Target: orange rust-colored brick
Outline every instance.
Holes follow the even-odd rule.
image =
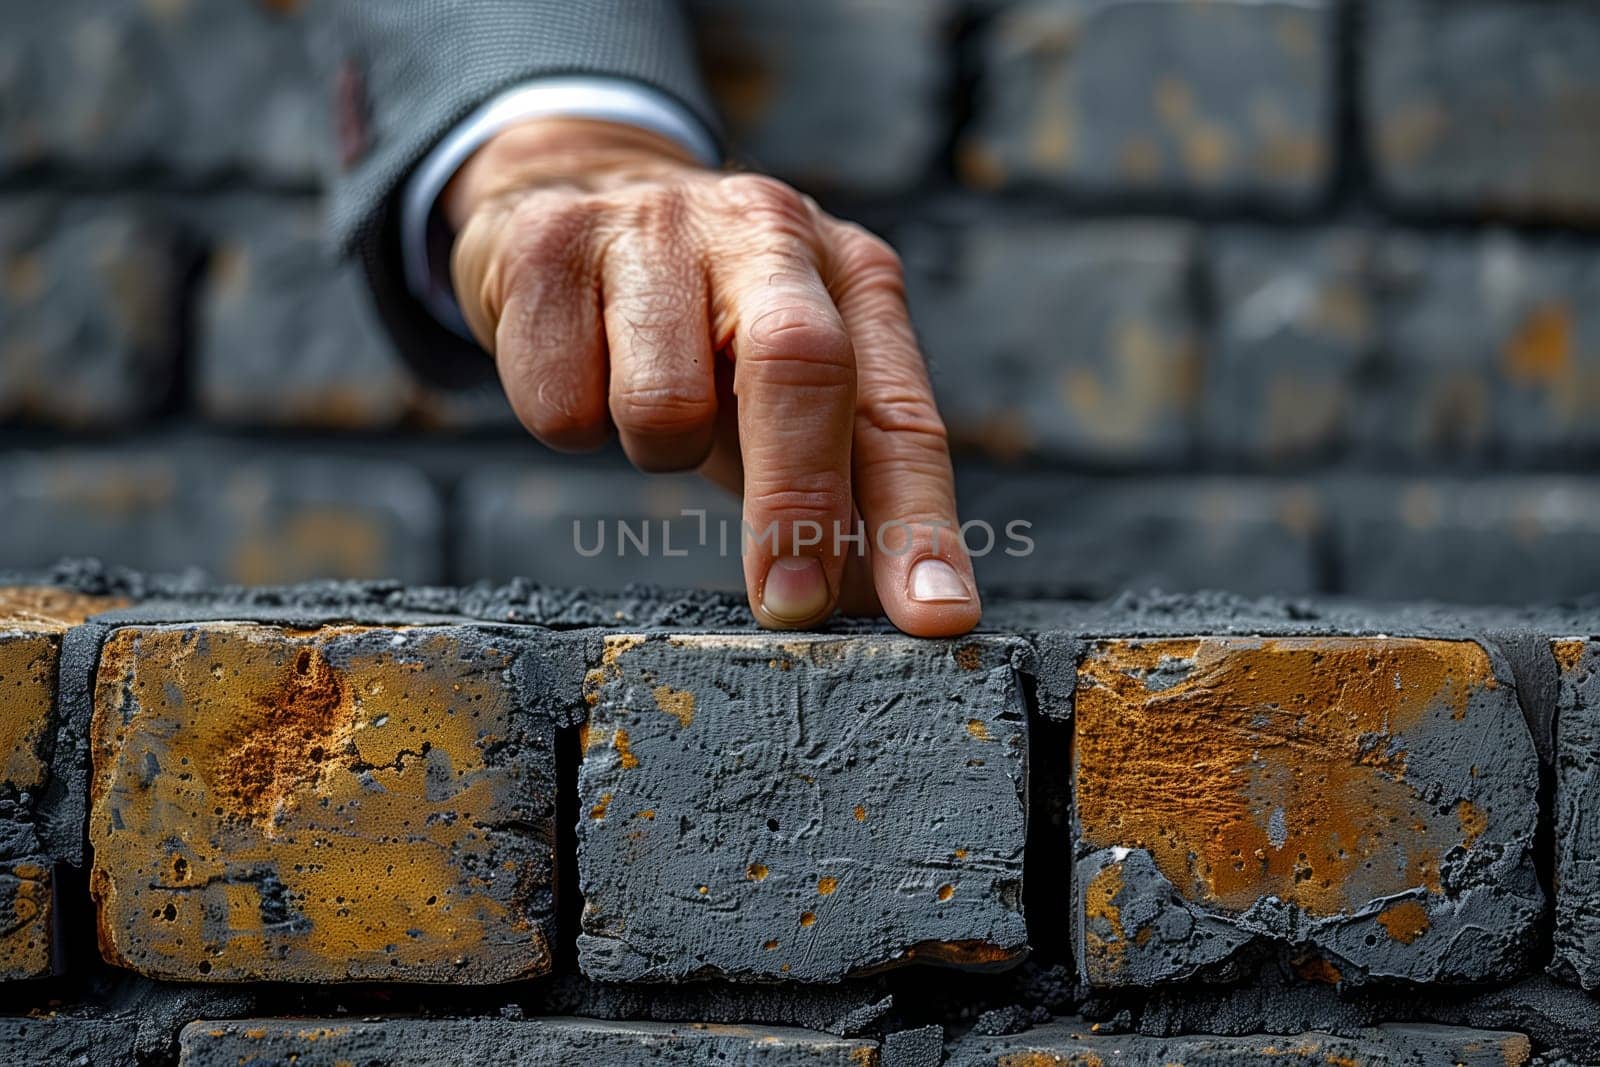
[[[1345,913],[1375,899],[1420,887],[1438,892],[1440,860],[1452,847],[1470,843],[1483,829],[1483,816],[1464,801],[1451,805],[1420,797],[1406,781],[1406,751],[1395,739],[1420,726],[1429,712],[1462,718],[1475,691],[1497,685],[1488,657],[1476,643],[1409,639],[1312,638],[1295,639],[1195,638],[1101,642],[1093,647],[1080,668],[1076,708],[1076,793],[1082,838],[1091,847],[1134,846],[1148,851],[1163,874],[1186,897],[1239,911],[1272,894],[1318,916]]]
[[[53,587],[0,587],[0,794],[37,795],[48,782],[47,744],[54,722],[55,692],[62,633],[93,614],[123,605],[124,601],[86,596]],[[0,864],[0,980],[42,977],[52,970],[53,891],[51,866],[40,857],[11,858]]]
[[[512,654],[492,647],[467,653],[449,630],[365,631],[348,627],[300,633],[256,624],[117,630],[104,646],[95,692],[91,837],[96,852],[90,887],[98,903],[101,946],[106,959],[156,977],[191,980],[294,980],[502,981],[542,973],[551,963],[544,929],[520,907],[530,874],[494,837],[494,826],[517,822],[517,771],[486,763],[485,751],[508,737],[513,703],[500,685]]]
[[[0,980],[42,977],[52,972],[53,891],[51,869],[42,863],[30,860],[0,864]]]
[[[60,635],[90,615],[124,605],[125,601],[109,598],[88,597],[56,587],[0,587],[0,787],[20,791],[35,790],[45,783],[45,770],[40,749],[52,717]]]

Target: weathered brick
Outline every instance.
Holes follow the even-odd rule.
[[[1076,955],[1081,976],[1096,986],[1134,986],[1241,972],[1255,950],[1278,949],[1309,979],[1355,981],[1372,978],[1461,983],[1510,979],[1528,963],[1544,901],[1532,864],[1536,817],[1537,757],[1506,669],[1474,642],[1392,638],[1197,638],[1097,641],[1080,665],[1075,703]]]
[[[451,395],[423,387],[407,370],[370,310],[366,283],[353,265],[336,263],[326,245],[321,207],[310,199],[229,200],[211,212],[205,221],[216,240],[200,305],[200,338],[197,357],[197,393],[205,415],[220,422],[351,429],[389,428],[405,423],[455,429],[516,425],[498,385]]]
[[[841,1067],[878,1067],[877,1043],[791,1028],[693,1023],[615,1022],[584,1018],[555,1017],[523,1020],[481,1019],[462,1020],[389,1018],[380,1020],[250,1019],[221,1022],[198,1021],[185,1028],[180,1040],[180,1067],[228,1067],[290,1063],[379,1063],[401,1067],[470,1067],[493,1062],[513,1062],[531,1067],[580,1067],[587,1064],[633,1063],[759,1065],[837,1065]]]
[[[0,510],[10,518],[5,538],[0,539],[0,565],[21,568],[47,567],[64,556],[94,556],[109,563],[174,573],[196,566],[221,580],[267,585],[325,577],[366,578],[391,577],[410,582],[438,581],[442,564],[442,505],[425,475],[406,464],[256,447],[248,450],[203,439],[169,449],[77,450],[9,454],[0,458]]]
[[[914,308],[932,369],[942,412],[954,438],[1004,459],[1029,454],[1114,463],[1178,461],[1189,456],[1200,373],[1200,337],[1189,288],[1196,252],[1195,231],[1180,223],[1130,222],[1065,225],[1011,222],[967,228],[946,241],[933,234],[912,234],[904,241]]]
[[[1128,1067],[1169,1067],[1174,1064],[1217,1065],[1247,1063],[1264,1067],[1337,1064],[1351,1067],[1407,1067],[1448,1063],[1460,1067],[1521,1067],[1531,1061],[1531,1045],[1522,1033],[1414,1024],[1394,1024],[1365,1028],[1344,1036],[1315,1032],[1286,1035],[1156,1037],[1100,1034],[1077,1020],[1062,1020],[1010,1037],[970,1036],[952,1046],[946,1067],[1060,1067],[1114,1063]]]
[[[1214,332],[1207,356],[1203,411],[1205,447],[1227,456],[1271,463],[1329,455],[1344,441],[1357,400],[1358,373],[1371,360],[1378,330],[1370,287],[1370,241],[1365,234],[1345,229],[1305,232],[1226,227],[1207,240],[1206,270],[1216,307]]]
[[[1507,0],[1385,0],[1366,9],[1361,113],[1366,117],[1366,144],[1383,188],[1393,199],[1426,211],[1445,209],[1589,222],[1600,220],[1600,193],[1593,176],[1600,167],[1600,130],[1593,118],[1600,101],[1600,71],[1593,59],[1600,51],[1600,12],[1593,4],[1569,0],[1533,5]]]
[[[1336,563],[1344,592],[1357,596],[1388,600],[1432,598],[1459,603],[1517,603],[1554,601],[1600,588],[1600,489],[1587,479],[1525,476],[1468,480],[1445,478],[1407,480],[1357,479],[1334,485],[1329,509],[1334,521]]]
[[[994,547],[973,560],[981,586],[991,590],[1103,597],[1129,589],[1181,591],[1221,588],[1245,595],[1310,593],[1318,588],[1317,538],[1322,522],[1320,498],[1309,486],[1275,480],[1207,477],[1084,478],[1040,473],[1023,474],[964,464],[957,477],[964,523],[987,522],[995,535]],[[981,553],[989,544],[982,526],[973,526],[964,537],[971,551]],[[1030,524],[1007,535],[1007,526],[1017,520]]]
[[[49,975],[55,964],[53,863],[38,830],[44,791],[50,780],[50,758],[56,723],[56,680],[62,633],[92,613],[119,605],[114,599],[82,597],[62,590],[35,587],[0,588],[0,981]]]
[[[136,1056],[138,1020],[133,1018],[107,1019],[51,1015],[42,1017],[0,1017],[0,1060],[13,1067],[132,1067],[139,1062]]]
[[[198,980],[498,982],[548,972],[552,953],[554,720],[523,706],[512,675],[529,646],[504,633],[456,627],[332,628],[307,633],[248,623],[118,629],[105,642],[97,676],[93,729],[94,773],[90,833],[101,948],[107,960],[158,978]]]
[[[62,0],[56,3],[7,6],[0,40],[0,172],[47,167],[85,171],[99,176],[168,173],[191,179],[216,178],[246,171],[262,181],[307,184],[316,179],[320,161],[331,147],[330,108],[320,80],[312,76],[301,4],[274,0],[219,4],[185,0],[130,4],[115,0]]]
[[[750,157],[764,169],[807,186],[888,192],[920,183],[946,136],[944,113],[950,70],[946,32],[956,6],[948,0],[924,0],[916,4],[882,3],[875,0],[817,0],[800,6],[781,0],[691,0],[708,79],[726,119],[736,155]]]
[[[164,402],[173,385],[181,319],[182,256],[175,229],[151,207],[127,201],[86,201],[68,204],[52,198],[33,196],[0,201],[0,420],[21,419],[78,427],[123,423],[150,414]]]
[[[635,581],[680,588],[743,589],[739,500],[695,476],[650,476],[617,467],[533,466],[480,468],[464,480],[456,496],[459,519],[457,571],[468,578],[504,581],[521,576],[543,583],[614,589]]]
[[[1600,642],[1583,639],[1562,639],[1551,647],[1561,676],[1556,713],[1555,876],[1554,973],[1591,991],[1600,989],[1600,669]]]
[[[1156,194],[1304,206],[1320,196],[1331,172],[1335,42],[1334,5],[1320,0],[1245,2],[1238,0],[1017,0],[1003,5],[987,35],[974,129],[961,150],[961,171],[968,183],[984,188],[1013,184],[1040,184],[1113,195]]]
[[[828,982],[858,972],[918,961],[968,966],[999,965],[1019,958],[1025,949],[1021,888],[1025,814],[1025,715],[1008,641],[930,642],[897,637],[617,636],[607,638],[604,657],[590,672],[586,695],[592,706],[579,776],[579,875],[585,902],[578,958],[585,975],[606,980],[668,980],[701,975]]]
[[[1369,414],[1361,435],[1373,445],[1423,458],[1487,458],[1499,454],[1521,462],[1589,456],[1600,443],[1600,250],[1550,239],[1535,241],[1492,234],[1476,238],[1400,235],[1385,242],[1381,266],[1384,287],[1383,358],[1363,409]]]

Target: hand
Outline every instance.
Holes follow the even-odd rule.
[[[643,471],[697,470],[743,496],[745,579],[757,621],[770,628],[801,628],[822,622],[838,606],[851,612],[884,612],[907,633],[929,636],[964,634],[981,615],[970,562],[960,540],[947,440],[907,312],[900,263],[890,246],[861,228],[825,215],[812,200],[771,178],[706,170],[666,139],[631,127],[584,120],[536,120],[504,131],[476,153],[447,189],[442,206],[456,233],[452,275],[466,321],[495,361],[512,408],[534,437],[559,450],[590,450],[606,442],[614,425],[628,458]],[[865,522],[867,553],[833,535],[858,533],[857,516]]]

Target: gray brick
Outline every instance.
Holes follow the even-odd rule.
[[[977,556],[989,543],[981,525],[972,527],[966,538],[980,583],[987,587],[1056,595],[1109,596],[1126,589],[1180,591],[1219,588],[1246,595],[1310,593],[1319,588],[1317,543],[1323,519],[1320,498],[1311,487],[1281,480],[1207,477],[1086,478],[1038,473],[1023,474],[966,464],[957,470],[963,522],[987,522],[997,537],[992,551]],[[1032,524],[1015,532],[1032,540],[1031,549],[1006,535],[1007,524],[1020,520]]]
[[[64,0],[48,4],[9,5],[0,25],[0,172],[46,167],[82,170],[100,176],[156,171],[193,179],[224,177],[243,171],[270,182],[311,183],[330,144],[328,99],[311,71],[300,5],[270,0],[220,4],[191,0],[131,4],[116,0]]]
[[[1600,642],[1580,638],[1555,641],[1552,648],[1560,673],[1559,701],[1555,717],[1557,742],[1555,813],[1556,866],[1555,871],[1554,973],[1591,991],[1600,989],[1600,669]]]
[[[1168,982],[1249,977],[1262,955],[1276,953],[1306,978],[1357,984],[1370,980],[1454,983],[1507,982],[1529,967],[1545,907],[1533,862],[1539,762],[1505,661],[1476,642],[1392,637],[1190,637],[1095,641],[1080,664],[1075,699],[1073,752],[1075,956],[1082,979],[1097,987],[1145,987]]]
[[[1426,458],[1505,457],[1521,463],[1588,456],[1600,445],[1600,249],[1552,240],[1530,241],[1493,233],[1481,238],[1397,236],[1386,243],[1380,268],[1385,292],[1382,330],[1384,357],[1363,408],[1369,415],[1360,432],[1369,446]]]
[[[1094,193],[1154,195],[1306,205],[1320,196],[1331,171],[1335,6],[1322,0],[1200,0],[1019,0],[1003,5],[988,32],[974,128],[961,151],[961,171],[968,183],[984,188],[1015,184],[1044,185]]]
[[[0,1018],[0,1060],[14,1067],[60,1067],[71,1064],[80,1067],[133,1067],[138,1062],[136,1054],[138,1019],[117,1019],[78,1018],[66,1015],[52,1015],[38,1018]]]
[[[1174,461],[1188,457],[1198,393],[1200,335],[1189,291],[1195,260],[1195,233],[1176,223],[1126,222],[1074,225],[1012,221],[968,228],[945,239],[934,233],[910,234],[905,244],[913,305],[944,415],[954,438],[1004,458],[1027,454],[1111,463]]]
[[[586,976],[606,980],[672,980],[698,976],[818,982],[914,961],[990,968],[1021,957],[1027,940],[1020,906],[1025,813],[1024,710],[1009,642],[937,642],[885,636],[867,640],[820,636],[690,636],[649,639],[611,636],[585,687],[591,707],[579,777],[579,874],[585,902],[578,960]]]
[[[1336,561],[1342,593],[1380,600],[1435,599],[1460,603],[1515,603],[1569,599],[1600,589],[1600,489],[1587,479],[1527,476],[1474,479],[1353,479],[1335,485],[1331,498]]]
[[[211,442],[193,442],[172,452],[142,449],[120,452],[61,450],[48,453],[12,453],[0,460],[0,512],[12,516],[0,549],[0,567],[44,568],[64,556],[96,556],[110,563],[172,573],[196,566],[222,581],[274,584],[316,577],[393,577],[412,582],[438,581],[442,562],[442,506],[423,474],[403,464],[292,453],[244,452]]]
[[[1129,1067],[1165,1067],[1177,1063],[1196,1067],[1217,1067],[1244,1062],[1263,1067],[1294,1067],[1337,1063],[1357,1067],[1412,1067],[1448,1063],[1463,1067],[1522,1067],[1531,1061],[1529,1038],[1520,1033],[1414,1024],[1396,1024],[1365,1028],[1344,1036],[1315,1032],[1285,1035],[1155,1037],[1099,1034],[1079,1020],[1061,1020],[1014,1037],[969,1036],[951,1047],[947,1067],[1010,1067],[1025,1064],[1078,1064],[1115,1063]]]
[[[152,207],[126,200],[66,202],[39,196],[0,201],[0,420],[21,418],[73,427],[89,427],[128,422],[148,414],[162,404],[172,387],[179,343],[182,261],[176,232]]]
[[[554,1018],[519,1020],[479,1019],[466,1020],[389,1018],[380,1020],[314,1019],[253,1019],[191,1023],[180,1038],[180,1067],[213,1067],[278,1064],[382,1063],[402,1067],[476,1067],[485,1063],[514,1062],[532,1067],[587,1067],[594,1064],[645,1062],[688,1065],[854,1067],[877,1067],[877,1044],[793,1028],[692,1023],[613,1022],[581,1018]]]
[[[916,3],[883,3],[878,0],[816,0],[799,6],[784,0],[692,0],[708,78],[729,126],[736,155],[749,157],[762,168],[803,185],[883,192],[919,184],[946,136],[946,95],[950,64],[945,28],[954,18],[952,0],[922,0]]]
[[[1593,177],[1600,168],[1600,126],[1593,120],[1600,93],[1600,9],[1581,0],[1530,4],[1506,0],[1388,0],[1366,6],[1361,110],[1367,121],[1366,141],[1383,189],[1396,200],[1427,212],[1443,209],[1588,222],[1600,220],[1600,194]]]
[[[404,422],[453,429],[516,426],[498,385],[463,393],[445,393],[421,386],[398,357],[371,310],[366,283],[355,266],[336,262],[326,245],[322,209],[315,201],[291,199],[227,199],[204,215],[214,243],[201,301],[196,394],[204,414],[218,422],[355,429],[391,428]]]
[[[1342,445],[1356,404],[1357,373],[1372,359],[1377,333],[1376,311],[1370,289],[1370,239],[1357,231],[1296,231],[1224,228],[1208,239],[1206,265],[1217,317],[1208,353],[1204,394],[1204,446],[1227,457],[1270,463],[1326,456]]]
[[[457,496],[461,532],[457,569],[465,578],[503,581],[519,576],[554,585],[579,585],[614,590],[632,581],[682,588],[744,589],[740,555],[741,513],[737,499],[695,476],[649,476],[613,465],[567,465],[488,467],[465,479]],[[685,510],[706,512],[703,544],[699,515],[683,515]],[[648,551],[640,548],[648,526]],[[619,522],[629,533],[619,536]]]

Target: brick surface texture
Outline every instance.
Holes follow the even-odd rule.
[[[1535,782],[1506,771],[1537,762],[1510,680],[1475,642],[1328,639],[1268,640],[1241,638],[1097,643],[1080,667],[1077,686],[1074,790],[1079,858],[1075,868],[1078,962],[1087,982],[1114,986],[1223,973],[1238,954],[1260,940],[1293,946],[1299,968],[1346,980],[1364,976],[1430,981],[1483,981],[1518,974],[1544,904],[1534,876]]]
[[[1600,1055],[1597,839],[1592,830],[1596,647],[1594,610],[1501,611],[1174,596],[1101,602],[999,601],[976,636],[920,641],[865,623],[814,634],[762,634],[729,599],[597,596],[532,587],[407,589],[378,583],[230,590],[87,570],[0,588],[0,704],[5,780],[0,790],[0,1058],[9,1063],[659,1063],[967,1065],[1236,1063],[1481,1064],[1585,1063]],[[86,730],[86,774],[71,758]],[[84,835],[87,858],[59,844]]]
[[[1025,822],[1024,709],[1009,646],[976,641],[954,647],[893,638],[868,645],[828,638],[684,637],[663,641],[616,635],[589,676],[590,713],[579,783],[579,868],[585,903],[579,962],[589,976],[609,980],[669,979],[701,974],[814,981],[835,980],[851,972],[922,960],[993,965],[1021,957],[1026,941],[1020,899]]]
[[[178,979],[500,981],[544,973],[551,965],[553,727],[521,708],[505,679],[520,651],[488,634],[448,628],[326,630],[305,638],[271,627],[220,625],[116,630],[102,651],[95,702],[93,807],[90,824],[102,948],[110,959],[155,977]]]

